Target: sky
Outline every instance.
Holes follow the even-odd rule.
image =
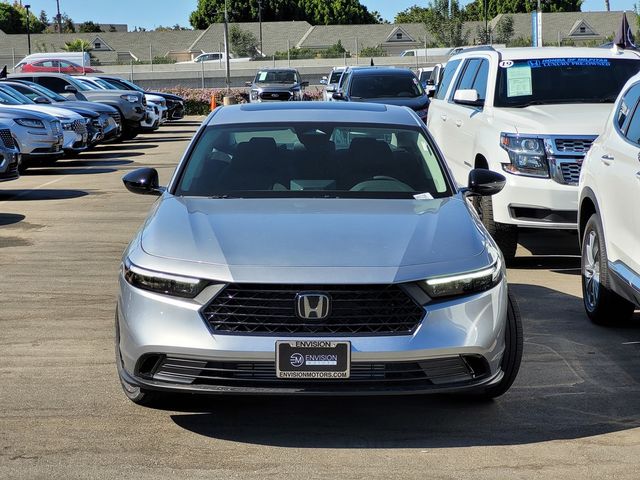
[[[195,8],[198,0],[60,0],[61,11],[68,14],[74,21],[79,22],[90,20],[102,23],[127,23],[131,31],[136,26],[151,29],[160,25],[171,26],[177,23],[183,26],[189,26],[188,16]],[[396,13],[416,4],[426,6],[429,2],[425,0],[360,0],[370,10],[378,10],[386,20],[392,21]],[[29,4],[36,15],[44,9],[51,19],[56,13],[56,0],[21,0]],[[611,10],[632,10],[636,0],[610,0]],[[582,11],[604,10],[604,0],[584,0]],[[461,0],[462,5],[471,0]]]

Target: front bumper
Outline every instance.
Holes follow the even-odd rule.
[[[525,227],[573,230],[577,228],[578,192],[577,186],[562,184],[547,178],[534,178],[504,173],[507,183],[501,192],[492,197],[494,221],[501,223],[518,225],[520,227]]]
[[[19,178],[18,168],[21,160],[20,154],[15,151],[6,149],[0,149],[0,182],[12,180]]]
[[[181,300],[141,290],[131,286],[121,277],[117,313],[120,376],[128,383],[157,390],[203,393],[306,394],[336,394],[355,395],[419,393],[473,390],[499,382],[502,377],[500,365],[505,345],[504,335],[507,313],[507,291],[506,280],[487,292],[425,306],[425,318],[412,335],[316,337],[312,340],[351,341],[352,370],[376,371],[374,376],[336,380],[287,380],[274,378],[275,344],[277,340],[309,340],[309,337],[235,335],[231,334],[211,334],[199,312],[211,299],[197,297],[193,300]],[[254,365],[260,375],[248,381],[245,375],[240,378],[211,378],[185,375],[167,376],[156,367],[149,368],[149,362],[159,365],[168,358],[184,362],[196,362],[212,371],[226,370],[246,372],[247,364]],[[428,374],[410,381],[379,375],[380,369],[392,369],[409,363],[423,367]],[[460,365],[469,364],[471,372],[465,375]]]

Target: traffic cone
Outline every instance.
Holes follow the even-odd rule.
[[[210,101],[210,111],[214,111],[217,106],[215,98],[215,97],[212,93]]]

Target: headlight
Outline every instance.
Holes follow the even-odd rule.
[[[18,125],[20,125],[25,127],[43,129],[45,128],[44,124],[41,120],[35,119],[21,118],[15,119],[15,121]]]
[[[127,258],[123,265],[123,274],[126,281],[133,286],[142,289],[167,295],[188,298],[193,298],[199,294],[206,285],[207,281],[189,277],[147,270],[134,265]]]
[[[139,103],[139,97],[135,95],[129,94],[124,94],[119,97],[131,103]]]
[[[489,267],[479,270],[448,276],[435,277],[420,282],[420,285],[431,298],[438,298],[472,294],[482,292],[494,287],[501,281],[503,274],[503,265],[500,252],[490,246],[490,252],[492,259],[492,263]]]
[[[252,90],[250,95],[252,100],[257,100],[258,98],[258,91],[256,90]]]
[[[520,175],[544,178],[549,178],[549,169],[545,151],[544,141],[542,138],[514,135],[516,134],[501,133],[500,143],[502,148],[508,152],[511,163],[502,163],[503,170],[509,173]]]
[[[73,123],[71,122],[63,122],[62,125],[63,129],[66,130],[73,130]]]

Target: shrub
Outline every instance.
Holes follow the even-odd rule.
[[[360,57],[382,57],[387,56],[387,54],[385,50],[381,47],[379,46],[375,46],[377,47],[366,47],[361,49],[360,52]]]

